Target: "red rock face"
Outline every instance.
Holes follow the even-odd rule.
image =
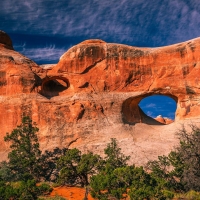
[[[48,72],[48,76],[52,77],[61,76],[69,80],[71,87],[65,93],[78,93],[87,91],[102,92],[138,92],[142,95],[138,95],[132,99],[137,104],[143,98],[149,95],[156,94],[163,94],[172,97],[177,102],[178,106],[176,115],[176,119],[181,119],[198,115],[199,107],[195,105],[198,104],[198,100],[193,96],[198,96],[200,81],[198,76],[200,67],[199,62],[200,57],[199,53],[200,49],[200,39],[198,38],[187,42],[160,48],[149,48],[144,49],[117,44],[98,43],[90,41],[90,43],[81,43],[77,46],[73,47],[62,56],[59,63],[53,69]],[[139,117],[137,105],[135,108],[136,116]],[[139,122],[138,118],[135,122]]]
[[[1,131],[0,144],[1,159],[5,158],[9,149],[3,140],[4,136],[19,124],[23,115],[30,115],[40,129],[39,138],[42,149],[51,149],[57,146],[64,147],[74,140],[73,145],[84,151],[91,150],[98,153],[102,153],[103,149],[110,138],[117,138],[124,152],[128,154],[134,153],[134,162],[141,164],[146,162],[148,157],[154,158],[161,153],[166,155],[176,142],[174,138],[174,130],[183,119],[184,124],[187,120],[198,120],[200,113],[199,99],[200,85],[200,38],[165,47],[155,48],[140,48],[124,45],[107,43],[101,40],[91,40],[85,41],[69,49],[60,59],[59,64],[42,68],[26,57],[12,50],[11,44],[4,34],[0,31],[0,109],[1,117],[0,123]],[[177,103],[175,122],[169,125],[162,126],[160,122],[145,115],[138,105],[142,99],[153,94],[162,94],[172,97]]]

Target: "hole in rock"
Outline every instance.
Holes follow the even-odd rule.
[[[41,93],[45,96],[49,98],[56,96],[59,96],[61,92],[62,92],[68,88],[69,87],[69,83],[67,79],[60,78],[56,77],[54,77],[43,81],[42,85],[42,89]]]
[[[122,116],[124,123],[133,124],[142,122],[147,124],[154,125],[158,125],[169,124],[173,122],[175,118],[175,114],[177,105],[177,97],[170,95],[145,95],[143,96],[133,97],[126,100],[124,102],[122,106]]]
[[[176,101],[170,97],[163,95],[152,95],[141,100],[139,104],[140,107],[144,113],[148,116],[157,120],[161,122],[161,123],[168,124],[174,121],[175,117],[176,105]]]

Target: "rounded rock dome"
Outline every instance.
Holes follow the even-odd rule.
[[[86,40],[80,43],[81,44],[87,44],[96,43],[98,44],[103,43],[107,43],[105,41],[98,39],[88,39],[90,40]]]

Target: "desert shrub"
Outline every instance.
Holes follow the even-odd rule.
[[[7,183],[3,181],[0,181],[0,200],[11,200],[9,199],[18,200],[34,200],[38,198],[38,196],[46,194],[44,195],[46,195],[50,193],[51,192],[51,188],[48,184],[44,183],[39,185],[39,186],[36,185],[36,181],[34,180],[26,180],[28,181],[23,181],[13,182]]]
[[[61,156],[57,163],[60,171],[59,177],[59,181],[61,184],[72,185],[80,185],[83,187],[89,185],[89,176],[93,175],[96,171],[99,163],[100,161],[100,156],[96,155],[92,153],[82,154],[78,149],[74,148],[75,149],[70,149],[64,154],[66,155]]]
[[[45,183],[41,183],[37,186],[38,188],[38,195],[48,195],[52,190],[52,188],[49,184]]]
[[[166,156],[159,156],[158,159],[159,160],[151,161],[147,164],[147,169],[151,171],[151,175],[158,180],[163,183],[164,187],[172,190],[186,192],[192,190],[196,191],[200,191],[200,130],[197,126],[191,125],[191,132],[187,131],[184,126],[177,133],[180,142],[178,147],[177,147]]]
[[[0,200],[6,200],[15,199],[20,197],[20,195],[17,189],[11,186],[11,184],[8,184],[4,181],[0,181]]]
[[[91,195],[95,198],[103,200],[106,199],[124,199],[127,197],[134,200],[137,199],[153,199],[164,200],[173,197],[173,193],[167,190],[163,190],[163,188],[157,180],[143,169],[143,167],[128,166],[127,162],[130,158],[123,154],[118,146],[116,139],[111,139],[111,143],[108,144],[104,151],[106,155],[98,174],[92,176],[90,184],[91,188]]]

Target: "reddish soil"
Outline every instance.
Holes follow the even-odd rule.
[[[85,194],[85,190],[84,188],[72,187],[68,187],[62,186],[64,187],[58,187],[53,189],[52,194],[51,192],[50,196],[54,196],[58,195],[63,197],[66,198],[68,199],[66,200],[83,200]],[[88,195],[88,200],[94,200],[94,197],[93,199],[89,193]]]

